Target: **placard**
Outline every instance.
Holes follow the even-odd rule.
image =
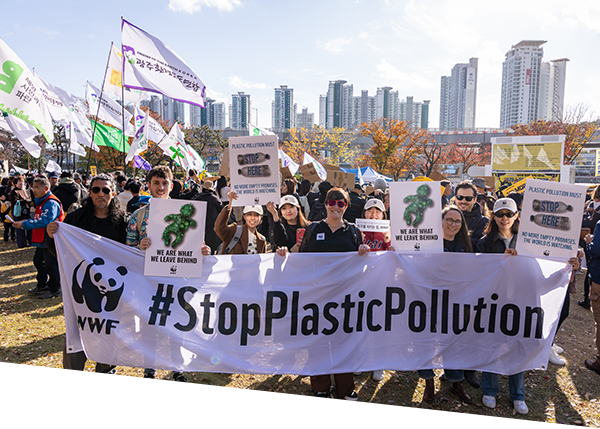
[[[438,182],[419,182],[389,182],[390,201],[391,235],[392,244],[398,253],[427,252],[443,252],[443,240],[441,210],[441,188]]]
[[[286,179],[290,179],[295,181],[295,179],[290,170],[289,167],[285,166],[287,167],[280,167],[281,179],[282,181]]]
[[[202,271],[202,257],[201,248],[204,242],[206,207],[207,202],[197,201],[151,198],[149,205],[149,215],[147,229],[147,234],[151,241],[151,245],[145,252],[144,276],[200,278]]]
[[[238,198],[232,202],[236,206],[257,205],[265,205],[271,201],[278,204],[280,197],[279,163],[278,152],[278,139],[276,135],[264,135],[260,136],[238,137],[229,137],[229,159],[231,183],[231,191],[237,193]]]
[[[230,177],[229,160],[229,148],[225,148],[222,157],[218,174],[226,177]]]
[[[586,189],[585,185],[568,184],[531,179],[527,179],[524,196],[516,249],[518,254],[553,259],[568,259],[577,255],[583,209],[585,201]]]
[[[94,177],[97,175],[97,166],[93,165],[91,166],[90,167],[90,172],[93,178]]]
[[[310,164],[305,164],[300,166],[300,169],[303,179],[309,180],[310,184],[314,183],[322,181],[321,180],[317,173],[316,169],[313,163],[308,163]]]
[[[363,232],[379,232],[384,233],[388,231],[390,226],[390,220],[384,220],[364,219],[358,218],[354,221],[358,229]]]

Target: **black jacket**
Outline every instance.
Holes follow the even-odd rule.
[[[62,205],[64,211],[67,212],[73,203],[81,203],[82,199],[82,195],[81,188],[74,182],[69,183],[60,183],[57,187],[53,193],[60,201]]]
[[[343,216],[347,221],[351,223],[355,223],[356,219],[362,217],[363,210],[366,203],[366,200],[356,193],[352,191],[349,193],[350,199],[350,204]]]
[[[497,234],[489,234],[480,239],[477,243],[477,247],[476,248],[478,253],[504,253],[507,248],[503,239]],[[514,234],[512,238],[508,248],[513,249],[516,247],[517,238],[518,234]]]
[[[480,204],[476,202],[473,208],[470,212],[463,212],[470,234],[471,240],[473,241],[474,247],[478,240],[482,237],[487,226],[489,222],[488,218],[482,215],[481,208]]]
[[[222,241],[217,235],[214,229],[215,222],[219,214],[223,208],[223,204],[217,196],[215,191],[203,190],[202,192],[197,194],[193,199],[194,200],[207,202],[205,229],[205,243],[210,247],[212,252],[216,250]]]

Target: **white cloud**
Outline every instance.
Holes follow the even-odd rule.
[[[268,86],[264,83],[254,83],[242,80],[241,78],[236,75],[228,77],[228,82],[230,86],[240,90],[253,89],[268,89]]]
[[[202,6],[210,8],[214,8],[220,11],[230,12],[237,7],[242,6],[241,0],[169,0],[169,9],[170,9],[176,12],[184,12],[192,14],[201,10]]]
[[[385,59],[383,59],[376,67],[376,71],[375,75],[379,81],[384,82],[384,85],[388,85],[401,92],[405,92],[408,85],[412,89],[416,88],[425,89],[436,89],[439,85],[439,81],[431,79],[422,73],[407,73],[400,70],[394,66]],[[405,94],[409,96],[413,94]],[[404,95],[398,94],[402,97]]]
[[[342,37],[337,38],[326,41],[317,40],[318,47],[327,51],[334,53],[338,53],[343,52],[348,45],[354,40],[354,38]]]

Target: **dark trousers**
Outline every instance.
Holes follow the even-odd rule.
[[[66,346],[66,340],[63,346],[63,368],[72,370],[76,370],[83,371],[87,360],[87,357],[83,351],[74,353],[67,353]],[[116,366],[107,364],[97,363],[96,366],[95,372],[102,373],[113,373]]]
[[[336,391],[338,398],[342,399],[353,392],[355,388],[354,383],[354,377],[353,373],[344,373],[342,374],[334,374],[335,384]],[[314,392],[325,392],[329,393],[331,384],[330,375],[310,376],[311,386]]]
[[[48,287],[49,291],[53,293],[56,293],[60,291],[60,282],[58,264],[57,258],[46,248],[42,248],[38,247],[34,253],[33,262],[38,272],[36,277],[37,281],[37,287],[41,289]]]
[[[4,240],[6,243],[10,239],[14,241],[16,239],[16,235],[14,225],[13,227],[12,223],[8,223],[4,222]]]
[[[20,248],[24,248],[29,246],[29,244],[27,238],[27,231],[26,231],[21,228],[17,229],[16,230],[16,239],[17,247]]]

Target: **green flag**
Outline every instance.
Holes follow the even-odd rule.
[[[125,148],[123,148],[123,134],[121,130],[113,127],[106,126],[91,119],[90,120],[92,124],[92,129],[95,125],[96,127],[94,138],[94,142],[99,146],[106,146],[111,147],[121,152],[127,153],[130,147],[126,140],[125,143]]]

